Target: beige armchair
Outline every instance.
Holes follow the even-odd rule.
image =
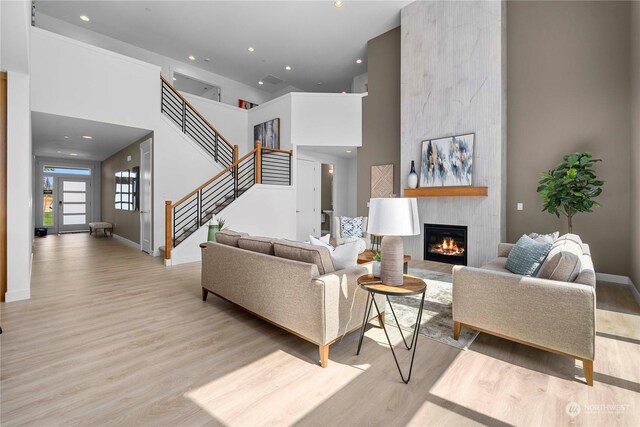
[[[458,339],[461,328],[466,327],[582,361],[586,383],[593,386],[593,363],[595,352],[595,316],[596,310],[595,275],[588,245],[582,244],[578,236],[566,235],[558,239],[542,265],[537,277],[522,276],[512,273],[505,268],[508,256],[513,244],[499,244],[498,257],[481,268],[457,266],[453,270],[453,305],[454,339]],[[558,280],[557,274],[564,268],[567,273],[567,280]],[[573,246],[573,253],[567,254],[567,246]],[[574,264],[566,265],[570,257]],[[544,277],[550,271],[552,277]]]

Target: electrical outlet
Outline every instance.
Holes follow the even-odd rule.
[[[132,156],[130,155],[127,156],[127,160],[129,163],[132,159]]]
[[[519,202],[518,204],[517,202],[517,209],[518,211],[522,211],[524,210],[524,206],[523,203]]]

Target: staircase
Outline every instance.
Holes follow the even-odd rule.
[[[171,250],[182,243],[201,227],[206,225],[211,218],[229,206],[256,184],[282,185],[291,186],[292,150],[284,150],[262,147],[260,143],[250,152],[238,159],[238,145],[233,146],[171,85],[162,76],[162,104],[161,111],[168,117],[221,165],[224,169],[213,177],[176,202],[165,201],[165,244],[164,251],[166,260],[171,260]]]

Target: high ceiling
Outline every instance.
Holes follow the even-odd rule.
[[[409,1],[344,1],[343,7],[337,8],[332,1],[70,1],[40,0],[36,2],[37,13],[42,13],[201,68],[267,91],[273,92],[288,84],[306,91],[336,92],[349,91],[353,77],[367,71],[366,46],[368,40],[400,25],[400,10]],[[272,84],[268,76],[274,76],[284,82]],[[81,21],[81,14],[90,18],[89,22]],[[191,54],[195,57],[194,61],[187,59]]]
[[[148,134],[150,130],[141,129],[43,113],[32,112],[32,129],[33,151],[36,156],[52,157],[79,160],[102,161]]]

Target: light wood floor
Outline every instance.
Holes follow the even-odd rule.
[[[317,348],[212,296],[206,304],[200,299],[199,263],[165,268],[159,260],[129,248],[112,239],[69,234],[63,237],[51,236],[36,241],[31,300],[1,305],[1,425],[216,425],[239,426],[282,425],[338,426],[453,425],[562,425],[589,426],[638,425],[640,421],[640,311],[627,288],[600,282],[598,289],[598,329],[594,388],[582,384],[581,371],[573,360],[481,334],[467,352],[424,338],[419,339],[413,376],[409,386],[401,383],[381,329],[369,327],[360,357],[355,356],[357,333],[332,346],[328,368],[319,368]],[[572,419],[564,409],[571,400],[581,405],[581,414]],[[408,363],[409,352],[400,351],[403,367]]]

